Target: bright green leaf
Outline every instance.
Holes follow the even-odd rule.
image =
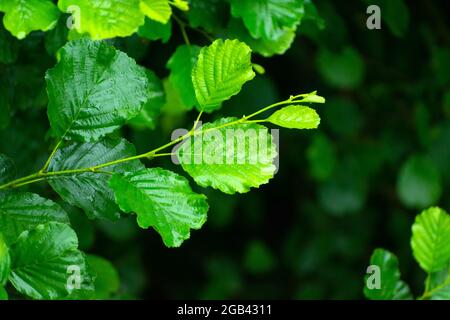
[[[159,22],[165,25],[169,20],[171,16],[172,12],[170,5],[168,0],[140,0],[139,5],[140,9],[145,15],[151,19]]]
[[[320,118],[316,111],[309,107],[293,105],[292,106],[288,106],[278,110],[269,117],[268,121],[279,126],[287,128],[296,129],[314,129],[318,127],[320,122]]]
[[[60,61],[54,68],[48,71],[46,77],[49,99],[48,114],[53,134],[66,139],[86,141],[95,140],[119,128],[127,121],[138,115],[148,98],[148,82],[144,70],[125,54],[102,42],[95,42],[85,39],[70,42],[59,51]]]
[[[268,182],[274,175],[276,168],[273,163],[277,154],[276,147],[271,135],[266,127],[256,124],[236,124],[223,127],[219,129],[213,129],[233,121],[236,118],[223,118],[212,123],[208,123],[202,126],[203,133],[187,139],[178,150],[178,158],[184,170],[202,187],[212,187],[228,194],[248,192],[251,187],[257,187]]]
[[[170,4],[183,11],[188,11],[189,9],[189,4],[187,0],[173,0],[173,2],[170,2]]]
[[[69,223],[68,217],[65,211],[62,210],[60,206],[52,201],[41,197],[33,193],[9,191],[0,193],[0,231],[3,235],[6,243],[10,244],[14,242],[20,234],[24,231],[32,228],[39,224],[54,221],[64,223]]]
[[[39,225],[34,229],[22,232],[17,241],[11,248],[11,257],[12,263],[10,279],[13,286],[21,293],[35,299],[61,299],[67,297],[71,292],[76,291],[76,279],[72,283],[70,276],[77,276],[78,273],[81,278],[85,276],[86,270],[86,264],[84,255],[78,249],[78,242],[76,234],[68,225],[54,222]]]
[[[124,37],[129,36],[136,32],[140,26],[144,24],[144,15],[139,9],[139,0],[107,0],[101,1],[79,0],[58,0],[58,6],[62,12],[71,13],[73,18],[73,28],[80,34],[88,33],[92,39],[97,40],[118,37]]]
[[[257,0],[251,1],[231,0],[231,11],[233,16],[242,18],[251,35],[255,38],[263,38],[271,40],[279,38],[282,33],[287,29],[295,29],[299,24],[304,13],[304,8],[303,1],[295,0]]]
[[[248,81],[254,78],[255,74],[253,71],[251,61],[251,50],[246,44],[236,40],[222,40],[220,39],[213,42],[210,46],[202,48],[197,63],[192,72],[192,79],[197,100],[204,111],[209,112],[219,108],[222,102],[239,93],[243,84]]]
[[[160,168],[151,168],[132,173],[120,174],[114,174],[110,181],[110,186],[113,190],[115,194],[116,200],[122,210],[128,213],[133,212],[137,213],[137,220],[140,227],[144,228],[153,227],[161,236],[166,246],[171,247],[177,247],[190,236],[190,229],[200,229],[206,220],[208,207],[205,196],[200,194],[194,193],[191,189],[188,182],[185,178],[174,173]]]
[[[167,63],[167,67],[170,71],[169,80],[174,88],[174,89],[178,91],[182,102],[186,107],[187,109],[191,109],[193,106],[198,105],[195,95],[194,88],[192,82],[192,71],[199,55],[201,48],[194,45],[181,45],[176,50]]]
[[[450,259],[450,216],[443,210],[437,207],[433,207],[426,210],[416,217],[415,221],[412,227],[412,232],[411,245],[414,257],[421,267],[424,270],[428,272],[436,272],[448,267]]]
[[[5,1],[0,1],[0,11],[6,12],[3,21],[6,29],[10,31],[13,35],[19,39],[25,38],[30,32],[38,30],[46,31],[52,29],[55,25],[61,13],[51,0],[7,0]]]
[[[381,249],[376,249],[371,256],[370,265],[374,268],[371,273],[366,275],[365,280],[364,293],[367,298],[374,300],[388,300],[411,299],[412,297],[408,287],[400,278],[400,274],[397,257],[389,251]],[[379,283],[370,283],[378,276]],[[381,288],[372,287],[370,286],[379,284]]]
[[[90,218],[100,218],[112,220],[117,220],[120,216],[120,211],[114,200],[114,196],[108,185],[110,175],[106,174],[89,172],[79,174],[55,176],[49,182],[53,189],[66,201],[72,205],[82,208]],[[135,155],[135,149],[133,145],[123,139],[106,138],[94,143],[74,143],[60,149],[55,154],[49,168],[50,171],[59,171],[85,168],[128,157]],[[103,168],[99,171],[107,171],[121,172],[141,169],[143,166],[138,160],[124,163]]]

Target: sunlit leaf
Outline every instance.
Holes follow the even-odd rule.
[[[131,173],[119,174],[114,174],[110,181],[110,186],[114,192],[116,200],[122,210],[128,213],[135,212],[137,216],[137,220],[140,227],[145,228],[153,227],[161,236],[166,246],[171,247],[177,247],[181,245],[183,241],[190,237],[190,229],[200,229],[206,220],[206,216],[208,207],[205,196],[192,191],[187,180],[183,177],[169,171],[158,168],[151,168]]]
[[[9,0],[5,1],[0,1],[0,11],[6,12],[3,21],[6,29],[10,31],[13,35],[19,39],[25,38],[30,32],[38,30],[46,31],[53,28],[55,26],[60,15],[60,12],[51,0]]]
[[[222,102],[239,93],[243,84],[255,77],[251,63],[251,50],[246,44],[236,40],[222,40],[220,39],[213,42],[210,46],[202,48],[198,57],[198,61],[192,72],[192,79],[196,96],[201,108],[206,112],[210,112],[220,107]]]
[[[214,122],[203,125],[201,129],[203,133],[187,139],[178,150],[178,158],[183,168],[201,187],[212,187],[228,194],[248,192],[252,186],[256,188],[268,182],[274,175],[276,168],[273,162],[277,154],[276,147],[271,135],[266,127],[256,124],[235,124],[216,129],[212,128],[223,126],[236,119],[232,118],[223,118]]]
[[[137,31],[140,26],[144,24],[144,15],[139,9],[139,0],[107,0],[101,1],[79,0],[58,0],[58,6],[62,12],[71,13],[73,18],[72,27],[80,34],[89,34],[92,39],[97,40],[118,37],[124,37],[129,36]]]
[[[314,129],[318,127],[320,122],[320,118],[316,111],[309,107],[294,105],[290,106],[284,107],[282,109],[278,110],[269,117],[268,121],[279,126],[287,128],[296,129]]]
[[[412,232],[411,245],[414,257],[421,267],[424,270],[428,272],[436,272],[448,267],[450,259],[450,215],[442,209],[435,207],[423,211],[420,215],[417,216],[412,228]]]

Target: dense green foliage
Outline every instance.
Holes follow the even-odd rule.
[[[450,229],[449,207],[450,161],[450,51],[446,4],[419,2],[411,4],[403,0],[351,0],[342,5],[330,0],[116,0],[94,1],[48,0],[0,1],[0,254],[0,298],[66,299],[193,298],[300,298],[449,299]],[[366,8],[371,3],[381,7],[382,30],[368,30]],[[369,265],[379,267],[381,288],[369,288]],[[240,132],[242,140],[227,140],[229,132]],[[270,129],[283,128],[275,135]]]

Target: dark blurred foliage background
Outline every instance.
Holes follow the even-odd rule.
[[[450,211],[450,26],[448,1],[348,0],[344,1],[316,0],[320,20],[301,22],[294,45],[283,55],[265,59],[256,55],[254,60],[266,68],[266,74],[245,85],[242,93],[228,101],[219,113],[206,116],[204,122],[225,115],[241,116],[290,95],[318,90],[328,100],[325,105],[316,107],[323,120],[318,131],[280,130],[280,171],[269,184],[244,195],[227,196],[215,190],[193,187],[208,195],[210,206],[208,221],[201,230],[192,232],[190,239],[177,249],[166,249],[155,231],[138,229],[133,216],[115,223],[89,221],[78,209],[65,206],[80,237],[81,249],[110,259],[118,269],[121,277],[120,298],[242,298],[335,299],[362,298],[363,278],[372,250],[382,246],[398,255],[402,276],[411,286],[414,293],[419,295],[425,277],[413,260],[410,247],[411,224],[421,209],[435,204]],[[33,33],[25,41],[17,42],[19,63],[11,67],[0,63],[1,87],[0,100],[7,96],[15,111],[11,118],[0,115],[1,133],[0,150],[15,160],[22,174],[38,169],[49,153],[44,73],[56,60],[45,51],[51,43],[41,33]],[[117,46],[162,78],[168,76],[167,59],[183,41],[174,23],[174,34],[167,44],[146,41],[136,36],[114,41]],[[142,151],[166,142],[174,128],[191,126],[196,114],[177,111],[168,106],[164,109],[155,131],[124,129],[122,133]],[[366,9],[369,4],[379,4],[382,9],[382,30],[368,30]],[[56,197],[48,185],[38,184],[31,189],[47,197]],[[202,35],[194,31],[189,33],[192,43],[203,45],[209,44]],[[152,163],[183,173],[168,158]],[[14,42],[3,29],[0,37]]]

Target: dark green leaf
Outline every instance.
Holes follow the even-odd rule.
[[[48,71],[46,76],[49,99],[48,114],[53,134],[58,137],[68,139],[86,141],[95,140],[119,128],[127,121],[138,115],[148,98],[148,82],[144,71],[128,56],[103,42],[95,42],[85,39],[70,42],[59,51],[60,60],[54,68]]]
[[[279,38],[281,33],[288,29],[295,29],[303,16],[304,12],[303,0],[257,0],[251,1],[231,0],[231,11],[233,16],[243,18],[245,24],[251,35],[255,38],[275,39]]]
[[[28,230],[40,224],[53,221],[64,223],[69,223],[68,217],[65,211],[63,211],[59,205],[50,200],[45,199],[33,193],[12,191],[0,193],[0,231],[3,235],[6,243],[10,244],[16,241],[17,238],[23,231]]]
[[[66,297],[72,292],[76,291],[76,279],[72,284],[70,275],[76,276],[78,272],[81,279],[85,276],[86,270],[86,263],[84,255],[77,249],[78,245],[78,241],[75,233],[68,225],[54,222],[39,225],[34,229],[22,232],[17,241],[11,248],[11,254],[12,264],[10,280],[13,286],[21,293],[35,299],[61,299]]]
[[[52,187],[64,200],[73,205],[82,208],[90,218],[100,218],[112,220],[117,220],[120,216],[120,211],[114,200],[114,196],[108,185],[110,174],[87,172],[86,173],[56,176],[52,178],[49,182]],[[61,171],[65,170],[86,168],[135,155],[135,147],[124,139],[119,139],[106,138],[94,143],[73,143],[58,150],[55,155],[49,167],[49,171]],[[138,170],[144,167],[138,160],[102,168],[101,170],[119,172]]]

